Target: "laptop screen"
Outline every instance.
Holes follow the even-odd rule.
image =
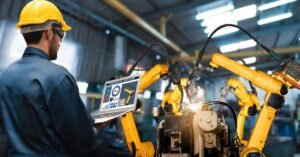
[[[130,76],[121,78],[119,79],[108,81],[105,84],[105,85],[102,97],[100,109],[100,112],[114,112],[123,111],[134,110],[135,108],[138,95],[140,76],[138,75],[133,75],[135,76]]]

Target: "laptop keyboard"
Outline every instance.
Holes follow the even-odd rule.
[[[109,117],[113,116],[118,115],[125,112],[126,111],[122,111],[120,112],[106,113],[100,114],[100,112],[97,113],[99,114],[94,113],[96,114],[92,113],[93,118],[98,118]]]

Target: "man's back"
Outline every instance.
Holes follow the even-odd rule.
[[[23,58],[9,66],[0,76],[0,104],[1,118],[4,130],[8,138],[10,144],[11,154],[15,155],[19,154],[31,156],[39,156],[46,154],[45,156],[64,156],[69,151],[88,148],[95,143],[94,134],[92,131],[92,122],[81,101],[78,94],[73,77],[63,68],[50,62],[46,55],[41,50],[34,48],[27,48]],[[75,127],[78,121],[78,127],[84,127],[83,130],[79,130]],[[78,137],[81,132],[83,137]],[[77,122],[71,121],[77,119]],[[73,138],[79,138],[78,140]]]

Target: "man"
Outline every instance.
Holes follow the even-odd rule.
[[[7,136],[9,144],[9,156],[14,157],[67,157],[74,152],[87,150],[94,146],[96,142],[95,134],[93,130],[94,122],[90,116],[80,98],[76,82],[69,72],[64,68],[51,62],[57,58],[57,53],[61,42],[65,32],[71,29],[64,20],[61,13],[55,5],[45,0],[33,0],[24,7],[21,13],[17,28],[20,28],[27,45],[27,47],[22,58],[6,68],[0,75],[0,118],[3,130]]]

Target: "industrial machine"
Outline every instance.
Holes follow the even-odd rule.
[[[185,157],[202,156],[210,157],[227,156],[238,156],[238,149],[230,149],[234,147],[232,142],[230,142],[230,134],[228,126],[222,117],[219,117],[216,111],[209,107],[212,104],[204,104],[198,103],[198,108],[194,110],[189,109],[189,106],[183,109],[182,103],[182,99],[187,89],[188,79],[183,77],[178,84],[171,90],[166,93],[161,105],[164,113],[164,120],[159,121],[156,156],[162,157],[175,156]],[[154,114],[157,118],[160,114]]]
[[[260,106],[254,93],[247,93],[240,81],[236,79],[228,79],[228,86],[232,88],[240,101],[241,110],[237,118],[237,133],[231,132],[228,125],[222,117],[210,107],[213,103],[211,102],[199,104],[199,108],[195,111],[189,110],[186,108],[182,108],[182,100],[186,92],[189,79],[185,78],[180,79],[179,83],[175,84],[174,88],[166,92],[160,108],[156,108],[155,117],[159,119],[157,145],[156,152],[151,142],[141,142],[131,112],[121,117],[121,120],[129,148],[133,156],[157,156],[161,157],[174,156],[190,157],[195,156],[201,157],[218,156],[240,156],[245,157],[251,154],[260,154],[263,148],[276,111],[282,107],[284,102],[284,95],[287,94],[289,88],[299,88],[297,82],[300,78],[299,65],[295,63],[291,62],[285,65],[282,71],[276,72],[271,76],[259,71],[253,70],[243,65],[220,54],[213,54],[210,64],[214,68],[222,67],[252,82],[257,87],[261,88],[267,92],[264,103],[250,137],[249,141],[244,140],[242,136],[245,119],[247,116],[255,114],[257,110],[260,110]],[[168,73],[168,67],[164,65],[156,65],[141,78],[140,93],[154,82],[162,77],[165,77]],[[238,138],[241,143],[236,142],[234,138]]]
[[[217,113],[208,106],[212,104],[207,104],[200,108],[200,103],[197,110],[191,110],[187,107],[183,108],[182,103],[184,95],[188,82],[188,78],[181,78],[174,86],[174,88],[166,91],[160,107],[154,109],[154,116],[158,121],[158,129],[157,146],[155,151],[152,142],[141,142],[136,128],[132,113],[130,112],[121,117],[122,124],[128,146],[133,156],[157,156],[161,157],[174,156],[181,156],[186,157],[199,156],[235,156],[229,154],[238,154],[238,149],[231,149],[233,144],[230,140],[230,133],[227,125],[222,117],[219,117]],[[168,73],[168,67],[164,65],[156,65],[141,77],[140,88],[139,92],[143,92],[146,88],[160,78],[164,78]]]
[[[240,81],[235,79],[228,80],[228,86],[233,89],[240,101],[241,110],[237,118],[232,107],[225,103],[220,101],[213,101],[204,103],[192,100],[198,95],[191,95],[190,89],[193,89],[191,85],[192,80],[198,72],[200,62],[208,42],[214,33],[218,30],[226,26],[231,26],[240,27],[230,24],[226,24],[219,27],[210,35],[209,39],[200,53],[193,70],[188,78],[176,79],[173,83],[175,88],[166,91],[160,107],[154,109],[154,116],[157,120],[159,124],[157,130],[158,133],[156,150],[151,142],[141,142],[135,124],[132,113],[130,112],[120,118],[121,120],[127,143],[132,156],[153,157],[151,156],[162,157],[235,157],[239,156],[244,157],[251,155],[263,156],[262,151],[276,111],[280,109],[284,103],[284,97],[290,88],[295,88],[300,89],[300,85],[297,83],[300,78],[300,65],[294,62],[290,62],[282,65],[282,70],[278,72],[274,72],[272,77],[260,71],[253,70],[239,63],[220,54],[213,54],[209,65],[216,69],[222,67],[237,75],[249,80],[253,85],[267,92],[262,109],[259,104],[254,91],[251,94],[247,93]],[[164,65],[157,65],[143,75],[141,79],[139,92],[141,93],[150,85],[161,78],[165,79],[173,76],[172,70]],[[256,114],[256,110],[260,110],[255,126],[248,141],[244,140],[242,135],[244,126],[245,118],[250,115]],[[223,116],[213,109],[212,105],[222,105],[228,107],[232,114],[235,125],[235,129],[231,130]],[[189,105],[197,105],[197,109],[192,110],[182,105],[184,97],[188,97]],[[279,60],[273,52],[259,42],[248,33],[257,43],[270,53],[270,55]],[[242,31],[246,31],[241,28]]]

